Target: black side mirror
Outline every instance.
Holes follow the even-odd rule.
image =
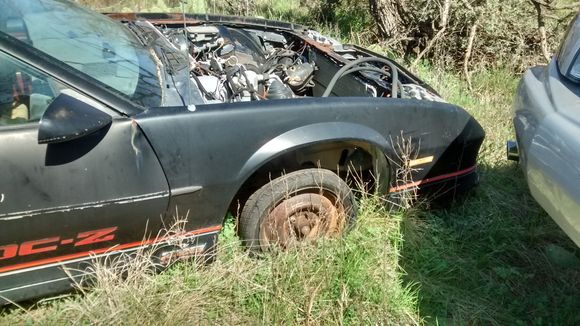
[[[61,92],[52,102],[48,107],[41,118],[38,136],[38,143],[43,144],[62,143],[83,137],[89,135],[110,125],[112,121],[112,117],[87,103],[79,99]]]

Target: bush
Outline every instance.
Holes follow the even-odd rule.
[[[537,13],[532,1],[526,0],[503,1],[499,0],[472,0],[450,1],[447,23],[441,36],[434,40],[441,27],[443,1],[421,0],[371,0],[367,1],[345,0],[187,0],[185,6],[186,12],[205,12],[238,15],[257,16],[300,23],[330,31],[333,36],[365,45],[376,43],[388,48],[391,53],[410,60],[420,56],[434,64],[445,69],[462,67],[465,60],[470,32],[473,26],[477,25],[472,51],[468,61],[470,69],[492,67],[506,67],[517,72],[545,60],[541,46],[541,35],[538,31]],[[572,0],[550,0],[551,7],[544,7],[547,50],[555,53],[562,35],[575,10]],[[181,0],[76,0],[99,11],[153,11],[180,12]],[[399,22],[395,33],[387,38],[380,34],[372,15],[370,3],[385,3],[398,4]]]
[[[536,9],[532,2],[528,0],[503,1],[499,0],[477,1],[446,1],[442,3],[428,0],[370,0],[378,5],[395,4],[394,18],[401,22],[388,38],[382,42],[402,55],[409,57],[414,57],[420,54],[431,61],[445,67],[459,67],[463,64],[472,27],[477,25],[471,56],[471,63],[476,66],[506,66],[517,71],[536,63],[546,61],[541,50],[541,37],[538,31],[538,17]],[[555,52],[563,33],[574,12],[574,8],[564,8],[559,10],[542,7],[545,13],[545,26],[548,51]],[[449,3],[449,10],[445,11],[444,3]],[[556,1],[545,1],[550,4]],[[382,18],[377,16],[379,23]],[[441,35],[436,36],[441,30]]]

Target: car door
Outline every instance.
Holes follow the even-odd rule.
[[[59,291],[71,284],[62,264],[74,267],[96,255],[105,255],[115,251],[136,249],[143,244],[142,240],[154,237],[163,225],[161,215],[166,211],[169,195],[167,180],[151,146],[135,122],[52,77],[6,53],[0,53],[0,302],[15,301]],[[41,140],[45,144],[39,144],[39,130],[43,124],[67,136]],[[43,116],[52,106],[64,106],[66,110],[56,111],[49,117]],[[91,133],[90,126],[98,127]],[[107,119],[110,123],[102,124]]]

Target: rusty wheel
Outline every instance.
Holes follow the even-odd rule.
[[[287,248],[299,242],[310,242],[323,237],[337,237],[356,219],[356,206],[354,196],[348,185],[333,172],[320,169],[307,169],[291,173],[276,179],[267,184],[254,193],[247,202],[242,211],[240,219],[240,234],[244,240],[247,247],[253,250],[267,250],[273,246]]]

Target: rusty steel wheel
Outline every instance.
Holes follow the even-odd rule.
[[[325,237],[336,237],[341,235],[356,218],[356,205],[354,195],[346,183],[337,175],[331,171],[319,169],[305,169],[288,174],[274,180],[262,187],[249,198],[242,211],[240,218],[240,234],[247,247],[252,250],[267,250],[273,247],[287,248],[301,242],[310,242]]]

